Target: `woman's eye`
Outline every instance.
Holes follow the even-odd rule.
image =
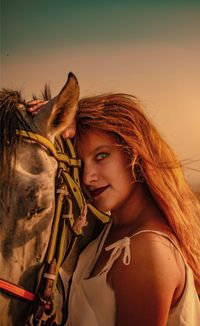
[[[96,155],[96,160],[99,161],[109,156],[109,153],[100,153]]]

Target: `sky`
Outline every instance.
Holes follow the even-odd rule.
[[[106,92],[124,92],[133,94],[139,97],[143,104],[147,113],[152,119],[161,134],[175,150],[178,156],[183,163],[186,176],[193,187],[200,189],[200,130],[199,126],[200,118],[199,92],[200,82],[200,1],[190,0],[159,1],[143,0],[138,1],[130,0],[101,1],[83,0],[72,1],[66,0],[1,0],[1,87],[21,89],[24,96],[28,99],[34,94],[39,94],[46,82],[50,83],[54,96],[65,82],[69,71],[74,71],[79,81],[82,96]]]

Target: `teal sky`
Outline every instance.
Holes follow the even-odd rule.
[[[105,0],[98,1],[86,0],[79,1],[71,0],[36,0],[32,1],[24,0],[1,0],[2,25],[1,23],[2,51],[2,55],[40,50],[44,48],[64,47],[65,49],[71,45],[90,44],[135,42],[133,41],[147,42],[158,41],[179,43],[190,42],[199,42],[200,22],[200,0],[151,1],[145,0],[136,1],[132,0],[117,0],[113,1]]]

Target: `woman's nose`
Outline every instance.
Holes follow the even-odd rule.
[[[84,166],[83,168],[82,181],[84,185],[88,186],[92,185],[98,180],[98,176],[97,171],[94,167],[90,166]]]

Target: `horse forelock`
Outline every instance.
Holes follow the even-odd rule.
[[[22,96],[20,91],[13,90],[9,89],[2,89],[0,92],[0,175],[6,172],[5,169],[8,165],[7,163],[11,161],[11,156],[14,157],[16,150],[16,145],[20,140],[20,136],[16,136],[16,129],[23,129],[33,131],[30,125],[26,121],[20,111],[20,107],[25,109],[28,105]],[[46,84],[43,91],[41,95],[44,100],[51,100],[51,94],[50,87]],[[34,95],[33,98],[37,98]]]
[[[5,176],[10,174],[10,169],[11,159],[15,157],[17,143],[20,139],[16,135],[16,131],[23,123],[24,127],[26,124],[18,108],[19,105],[25,105],[25,102],[21,95],[20,91],[15,91],[8,89],[3,89],[0,93],[0,174]]]
[[[4,89],[0,91],[0,193],[3,198],[5,207],[6,205],[7,214],[10,215],[10,201],[12,196],[13,186],[13,177],[16,161],[16,152],[18,144],[21,142],[21,137],[16,134],[16,130],[22,128],[29,131],[30,127],[23,117],[23,116],[19,110],[26,107],[26,102],[22,97],[20,92],[8,89]]]

